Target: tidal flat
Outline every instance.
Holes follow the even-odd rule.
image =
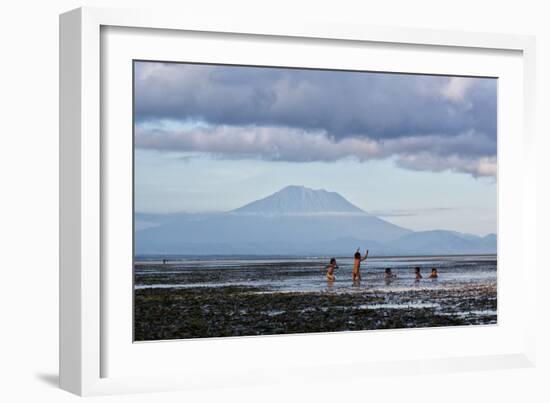
[[[221,265],[219,261],[206,266],[203,261],[198,269],[194,263],[163,264],[153,263],[142,264],[136,269],[134,303],[134,340],[139,341],[330,332],[497,324],[496,261],[454,259],[450,261],[423,262],[427,269],[435,264],[439,267],[440,277],[436,280],[424,279],[418,282],[411,278],[412,267],[420,262],[408,262],[396,268],[397,279],[385,282],[374,261],[370,264],[361,283],[353,285],[347,276],[346,261],[342,264],[337,282],[327,283],[318,262],[255,262],[233,266]]]

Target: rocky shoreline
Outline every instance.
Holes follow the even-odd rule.
[[[364,330],[496,324],[497,297],[496,286],[474,284],[440,289],[424,289],[401,291],[360,290],[352,292],[280,292],[261,287],[233,286],[177,288],[144,288],[135,290],[134,307],[134,335],[135,341],[262,335],[307,333]]]

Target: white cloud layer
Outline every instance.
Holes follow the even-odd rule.
[[[384,140],[378,140],[363,136],[338,139],[321,130],[307,131],[302,129],[271,126],[231,126],[227,125],[197,126],[181,129],[146,128],[138,125],[136,129],[136,147],[147,149],[209,153],[221,158],[255,158],[276,161],[303,162],[314,161],[323,161],[328,162],[351,158],[363,161],[393,157],[397,165],[406,169],[437,172],[448,170],[470,174],[475,177],[496,177],[497,168],[496,156],[492,155],[493,140],[471,130],[455,136],[438,135],[402,137]]]

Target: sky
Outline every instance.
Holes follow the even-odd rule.
[[[135,176],[135,211],[157,213],[180,212],[228,211],[273,193],[290,184],[338,192],[355,205],[388,221],[415,230],[446,229],[483,235],[496,232],[497,79],[362,72],[148,62],[135,62],[134,88]]]

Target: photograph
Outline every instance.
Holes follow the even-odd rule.
[[[256,66],[146,60],[133,60],[133,336],[135,342],[185,339],[301,334],[486,325],[497,325],[497,78],[275,66]]]

